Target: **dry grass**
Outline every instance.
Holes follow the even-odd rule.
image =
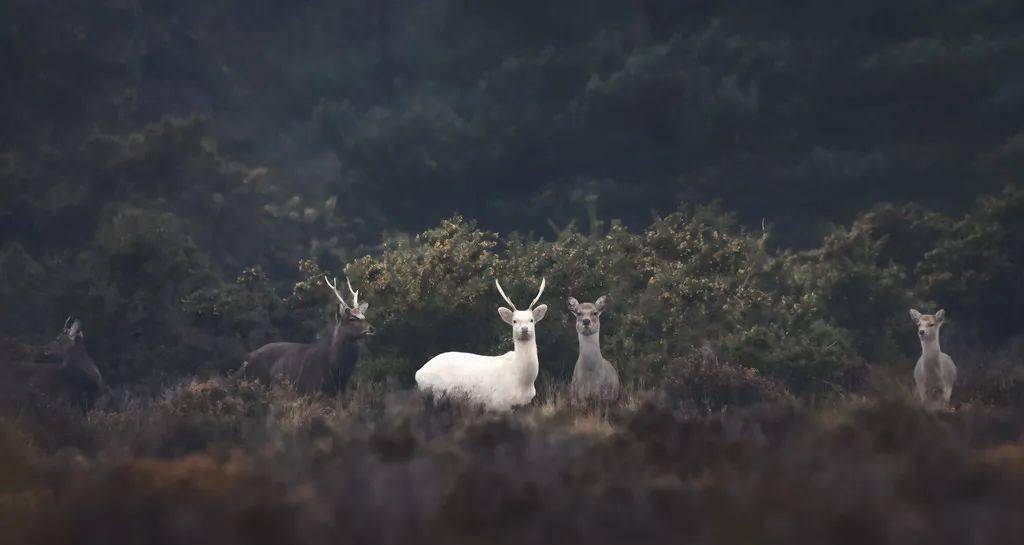
[[[0,517],[6,542],[21,543],[445,543],[804,543],[1013,543],[1024,537],[1024,442],[1024,416],[973,403],[950,414],[924,412],[900,397],[833,399],[810,406],[790,400],[705,410],[674,402],[666,391],[630,388],[616,405],[570,406],[562,387],[547,387],[533,404],[504,416],[386,386],[363,386],[338,399],[297,396],[286,388],[271,391],[223,381],[184,381],[154,398],[126,395],[85,417],[44,413],[2,421],[4,450],[0,455]]]

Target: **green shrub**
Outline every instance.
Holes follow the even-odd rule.
[[[529,304],[543,276],[549,285],[542,299],[550,308],[547,320],[537,329],[542,373],[553,380],[569,377],[577,355],[577,342],[564,301],[569,295],[590,300],[607,293],[611,302],[602,330],[604,353],[626,380],[657,381],[667,363],[689,353],[708,339],[723,347],[726,358],[780,378],[802,389],[820,387],[825,381],[847,385],[856,357],[852,347],[799,286],[790,285],[796,296],[774,294],[779,275],[792,274],[785,263],[775,261],[765,250],[763,236],[738,230],[731,218],[716,208],[684,209],[656,221],[643,233],[634,233],[619,224],[595,240],[570,228],[552,242],[511,236],[502,247],[497,234],[483,231],[457,217],[419,235],[414,241],[389,244],[379,257],[365,257],[346,270],[364,290],[364,298],[371,303],[369,318],[379,329],[370,346],[376,357],[363,364],[398,372],[400,381],[410,382],[415,369],[435,354],[450,350],[497,354],[508,347],[507,327],[496,315],[495,308],[503,304],[492,283],[496,276],[519,306]]]
[[[1020,325],[1024,320],[1024,276],[1019,269],[1024,261],[1024,193],[1010,185],[1001,194],[982,197],[972,211],[954,224],[948,236],[938,240],[933,249],[926,254],[917,271],[923,293],[937,305],[946,308],[951,317],[968,326],[969,330],[987,340],[998,342],[1020,332]]]

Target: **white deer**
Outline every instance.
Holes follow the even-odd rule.
[[[495,279],[498,292],[512,308],[499,307],[498,312],[504,322],[512,326],[514,350],[499,356],[489,356],[457,352],[449,352],[438,355],[431,359],[416,372],[415,377],[419,389],[424,392],[457,397],[466,397],[469,401],[495,411],[508,411],[514,406],[529,403],[536,394],[534,383],[538,375],[539,364],[535,333],[535,324],[545,317],[547,306],[543,304],[534,308],[544,290],[546,281],[542,280],[539,291],[527,310],[518,310]]]
[[[940,389],[943,403],[948,407],[951,397],[953,387],[957,377],[957,370],[952,358],[940,350],[939,337],[939,331],[944,320],[944,310],[940,310],[933,315],[924,315],[915,309],[911,309],[910,314],[912,319],[917,326],[922,349],[922,355],[918,360],[913,373],[917,393],[922,403],[930,407],[938,404],[931,401],[932,393]]]

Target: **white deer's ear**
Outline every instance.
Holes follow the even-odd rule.
[[[940,310],[936,312],[934,316],[939,323],[942,323],[944,320],[945,313],[944,309],[940,309]]]
[[[543,304],[538,306],[532,310],[535,322],[538,322],[542,320],[546,314],[548,308],[546,304]]]
[[[607,302],[607,295],[602,295],[596,300],[595,305],[599,314],[603,312],[606,308]]]
[[[363,302],[362,304],[361,302],[358,308],[358,312],[363,315],[366,311],[368,307],[368,303],[367,302]]]
[[[914,309],[910,309],[909,313],[912,319],[915,324],[920,322],[922,315],[918,310]]]
[[[579,301],[573,297],[569,297],[567,300],[567,305],[569,310],[574,314],[578,313]]]
[[[503,321],[510,325],[514,324],[513,323],[513,311],[505,307],[499,307],[498,312],[501,317]]]

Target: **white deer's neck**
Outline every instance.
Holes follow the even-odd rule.
[[[514,339],[514,354],[516,365],[520,373],[520,377],[524,385],[532,385],[536,379],[539,372],[539,365],[538,352],[535,337],[525,341]]]
[[[941,353],[938,332],[936,332],[933,338],[929,340],[921,339],[922,354],[925,359],[930,359],[934,357],[938,357]]]
[[[594,333],[590,335],[578,334],[580,358],[585,364],[591,365],[603,362],[603,358],[600,347],[599,333]]]

